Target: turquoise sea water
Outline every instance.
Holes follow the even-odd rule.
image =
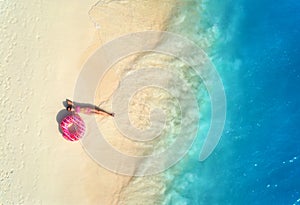
[[[289,204],[300,204],[300,134],[299,129],[300,109],[299,105],[300,101],[300,1],[294,0],[279,1],[261,0],[226,0],[221,2],[216,0],[204,1],[193,1],[180,12],[186,12],[187,20],[180,29],[169,28],[190,38],[202,46],[214,63],[223,80],[227,98],[227,117],[225,129],[220,142],[213,154],[205,162],[199,162],[198,157],[202,144],[204,135],[200,133],[187,158],[166,172],[166,176],[169,177],[168,187],[165,193],[165,204]],[[207,122],[202,122],[203,127],[207,126],[209,119],[204,117]]]

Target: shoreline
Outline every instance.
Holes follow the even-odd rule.
[[[106,23],[109,22],[108,16],[103,17],[96,15],[90,18],[94,19],[94,25],[100,25],[100,29],[95,30],[102,44],[114,39],[115,37],[128,34],[132,32],[138,32],[146,30],[159,30],[166,29],[167,25],[165,24],[168,20],[172,11],[171,2],[175,4],[175,0],[171,0],[166,3],[167,6],[157,11],[157,9],[160,5],[159,1],[146,2],[150,5],[146,5],[139,1],[129,3],[130,6],[120,5],[114,2],[105,6],[103,5],[95,4],[90,11],[90,15],[102,13],[106,14],[111,13],[116,21],[123,19],[127,16],[132,16],[127,19],[132,21],[131,24],[121,28],[113,27],[109,24]],[[147,177],[131,177],[118,175],[118,176],[106,173],[106,180],[108,176],[112,178],[112,181],[116,181],[118,185],[113,187],[115,195],[111,195],[114,197],[107,197],[108,201],[111,198],[117,198],[117,200],[103,202],[98,196],[98,201],[100,201],[105,204],[135,204],[140,202],[140,200],[147,201],[150,205],[153,202],[161,201],[161,193],[158,192],[155,196],[150,197],[146,195],[142,196],[135,196],[136,190],[129,188],[133,186],[138,187],[152,187],[153,180],[159,182],[164,183],[161,179],[161,175],[155,177],[151,176]],[[106,109],[111,110],[110,98],[115,88],[117,88],[119,80],[128,72],[133,68],[126,70],[126,68],[132,66],[137,59],[138,61],[138,56],[132,56],[122,60],[112,67],[115,67],[107,72],[106,75],[102,81],[98,86],[95,97],[95,104],[102,103],[103,108]],[[111,137],[106,138],[111,145],[121,152],[132,155],[138,154],[139,150],[136,144],[131,142],[125,137],[118,133],[112,119],[97,119],[99,128]],[[136,20],[136,22],[131,19],[135,12],[138,17],[139,21]],[[150,16],[143,14],[150,8],[154,10],[152,12],[148,11]],[[94,188],[90,185],[88,193],[93,193]],[[140,185],[131,185],[132,183],[136,183],[138,180]],[[151,14],[156,11],[158,14],[157,16]],[[100,186],[102,184],[97,178],[97,182]],[[145,108],[140,107],[136,107],[137,110]],[[100,170],[98,170],[100,174],[105,174]],[[108,196],[111,191],[106,191]],[[94,201],[97,201],[95,197]]]

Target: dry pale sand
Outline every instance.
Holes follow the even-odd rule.
[[[33,0],[25,2],[19,2],[11,0],[1,0],[0,5],[0,111],[2,122],[0,129],[0,204],[57,204],[118,204],[120,193],[130,181],[130,177],[126,177],[114,174],[100,167],[89,158],[79,143],[68,142],[61,137],[56,120],[57,113],[63,108],[62,100],[72,97],[76,81],[83,63],[100,45],[121,35],[135,31],[150,30],[162,30],[170,15],[174,0],[161,1],[157,0],[151,0],[114,1],[104,4],[89,0],[69,1],[62,2],[57,0],[47,1]],[[107,89],[115,86],[119,76],[111,76]],[[108,91],[101,100],[96,97],[95,102],[99,102],[110,96]],[[123,192],[130,196],[130,192]],[[141,200],[139,204],[144,204]]]

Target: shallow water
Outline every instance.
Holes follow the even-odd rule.
[[[299,105],[300,97],[296,94],[300,87],[299,37],[300,3],[296,1],[250,1],[246,0],[218,2],[213,0],[194,3],[199,7],[194,7],[185,14],[202,11],[201,16],[193,15],[186,19],[191,21],[169,29],[178,32],[191,38],[204,48],[214,63],[222,78],[227,96],[227,115],[226,126],[219,144],[213,154],[205,161],[200,163],[197,159],[202,144],[201,133],[186,159],[167,171],[166,175],[170,178],[166,192],[164,204],[300,204],[300,179],[299,175],[300,135],[298,128],[298,123],[300,115]],[[205,118],[204,125],[208,123],[209,118]],[[179,170],[180,174],[172,174]]]

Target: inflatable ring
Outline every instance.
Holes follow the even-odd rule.
[[[68,140],[71,141],[76,141],[82,138],[85,132],[86,126],[85,128],[85,124],[81,117],[77,114],[74,114],[67,116],[61,121],[60,126],[62,133],[63,137]]]

